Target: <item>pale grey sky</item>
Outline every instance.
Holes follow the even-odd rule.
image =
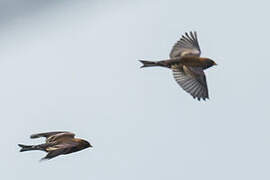
[[[1,178],[13,180],[83,179],[102,180],[114,179],[121,180],[177,179],[192,180],[255,180],[270,180],[270,154],[270,127],[269,96],[270,87],[268,78],[270,27],[268,22],[270,2],[260,0],[251,2],[230,0],[226,1],[164,1],[151,0],[127,1],[84,1],[80,0],[68,1],[14,0],[2,0],[0,4],[0,52],[0,99],[1,138]],[[178,86],[169,70],[158,68],[140,69],[139,59],[166,59],[173,45],[185,31],[197,30],[202,51],[202,55],[214,59],[219,65],[206,71],[210,97],[210,101],[200,102],[195,100]],[[29,134],[55,130],[66,130],[74,132],[80,137],[89,140],[95,148],[60,157],[40,164],[39,160],[46,154],[42,152],[33,152],[19,153],[18,143],[33,144],[41,143],[44,139],[36,140],[29,139]]]

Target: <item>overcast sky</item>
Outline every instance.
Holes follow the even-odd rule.
[[[0,5],[0,118],[2,122],[1,131],[1,178],[11,180],[85,179],[100,180],[162,180],[166,179],[175,180],[240,180],[270,180],[270,121],[269,102],[270,98],[269,71],[270,60],[269,51],[270,32],[269,17],[269,2],[260,0],[251,2],[230,0],[224,1],[186,1],[174,0],[170,1],[144,0],[133,1],[63,0],[56,1],[30,0],[1,0]],[[212,58],[219,65],[206,70],[210,99],[205,102],[196,101],[179,87],[169,70],[162,68],[150,68],[140,69],[139,59],[161,60],[167,58],[172,46],[184,31],[197,30],[203,56]],[[37,151],[20,153],[17,144],[35,144],[42,143],[44,139],[29,139],[30,134],[55,130],[64,130],[75,132],[76,136],[90,141],[94,148],[63,156],[44,162],[38,162],[46,153]]]

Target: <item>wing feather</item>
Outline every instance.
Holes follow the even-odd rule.
[[[75,137],[75,134],[70,132],[64,131],[58,131],[54,132],[50,132],[35,134],[31,135],[30,138],[36,138],[45,137],[46,139],[46,143],[52,143],[60,139],[68,138],[72,138],[71,139]]]
[[[177,42],[174,45],[170,53],[170,58],[178,58],[184,56],[200,56],[201,52],[200,47],[198,42],[197,33],[195,32],[190,32],[189,35],[186,31],[185,35],[182,35],[181,39]]]
[[[46,141],[47,143],[57,141],[61,139],[61,140],[65,139],[65,141],[68,139],[72,139],[76,136],[75,135],[74,133],[67,132],[62,133],[56,134],[47,138]]]
[[[61,133],[69,133],[66,131],[55,131],[53,132],[49,132],[41,133],[33,134],[29,137],[32,138],[38,138],[43,137],[47,138],[54,135]]]
[[[205,76],[203,70],[200,68],[193,68],[184,66],[183,68],[173,68],[173,75],[177,83],[187,92],[193,96],[193,98],[197,98],[198,100],[202,99],[204,100],[208,98],[208,90]]]

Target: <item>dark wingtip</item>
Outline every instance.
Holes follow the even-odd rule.
[[[40,136],[36,134],[33,134],[29,137],[32,139],[37,138],[41,137]]]
[[[203,97],[201,98],[205,101],[207,101],[207,98],[209,101],[209,97]]]
[[[42,158],[38,161],[41,162],[48,161],[49,159],[45,157]]]
[[[209,97],[193,97],[193,98],[198,100],[199,102],[201,99],[205,101],[208,99],[209,101]]]

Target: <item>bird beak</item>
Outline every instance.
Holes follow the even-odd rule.
[[[213,66],[214,65],[219,65],[214,62]]]

